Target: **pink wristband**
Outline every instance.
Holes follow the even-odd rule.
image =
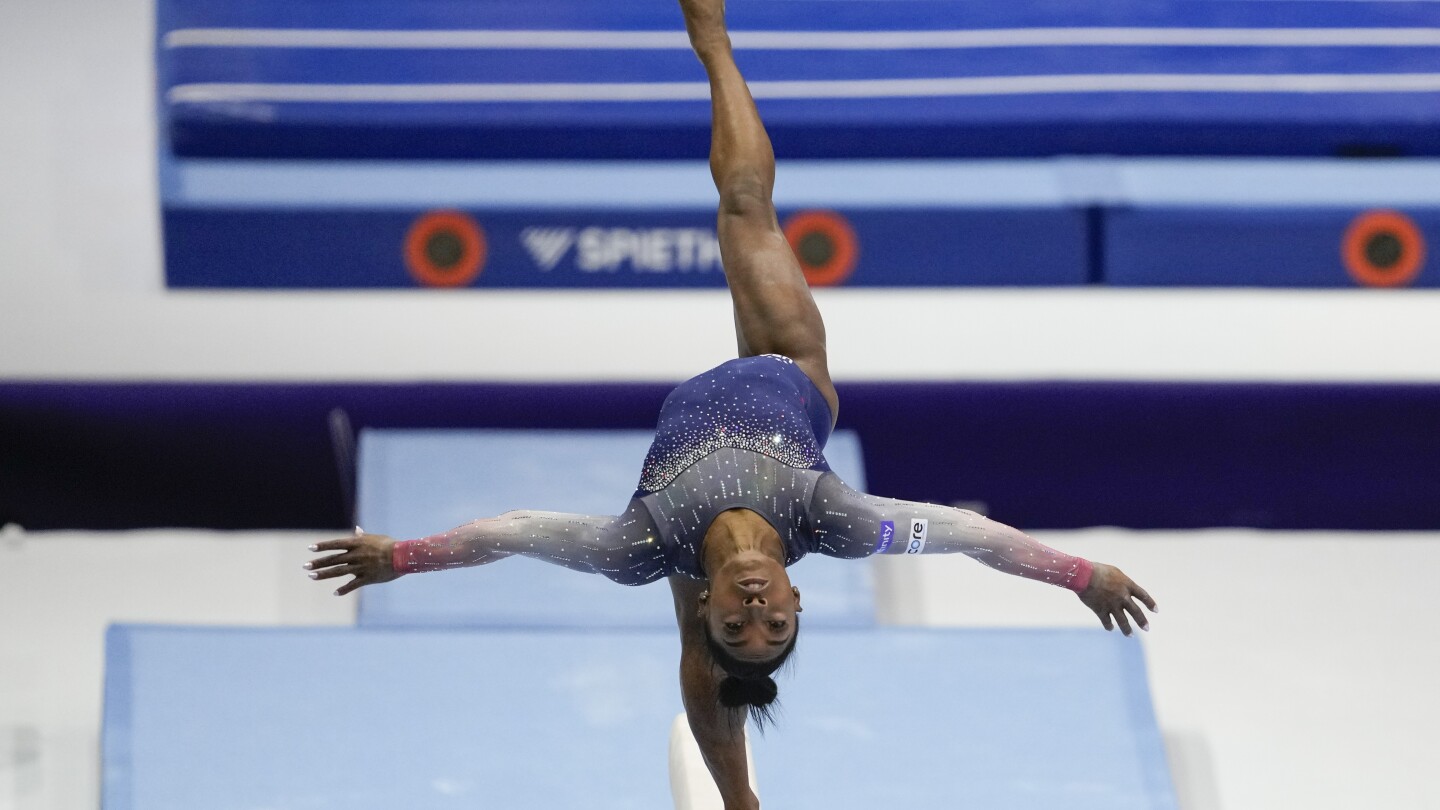
[[[1089,585],[1094,569],[1093,564],[1087,560],[1079,557],[1075,558],[1077,562],[1074,574],[1066,586],[1077,593],[1082,593]]]
[[[412,541],[396,541],[392,547],[391,558],[392,568],[397,574],[409,573],[408,569],[410,560],[410,556],[404,547]]]

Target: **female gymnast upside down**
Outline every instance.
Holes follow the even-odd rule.
[[[1013,528],[960,509],[871,496],[850,488],[830,471],[821,451],[835,423],[838,401],[827,367],[824,325],[805,279],[778,224],[771,198],[775,168],[771,144],[732,53],[721,0],[680,0],[691,43],[709,77],[713,115],[710,166],[719,194],[718,235],[737,328],[739,357],[683,383],[665,399],[636,493],[619,517],[515,511],[421,539],[402,541],[371,534],[319,543],[313,551],[338,552],[306,564],[314,579],[354,576],[337,594],[411,573],[490,563],[514,555],[537,558],[634,586],[669,577],[682,643],[681,684],[690,725],[727,808],[759,807],[748,785],[743,736],[744,707],[763,724],[778,690],[769,676],[789,657],[798,637],[801,592],[791,584],[786,568],[811,551],[854,560],[875,554],[964,553],[1000,571],[1067,587],[1110,628],[1131,634],[1130,620],[1149,629],[1138,601],[1155,611],[1155,601],[1120,570],[1050,549]]]

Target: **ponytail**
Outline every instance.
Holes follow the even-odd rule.
[[[752,678],[740,678],[728,676],[720,682],[718,690],[718,702],[728,708],[738,708],[747,707],[757,726],[762,728],[765,723],[773,721],[772,711],[769,707],[778,699],[778,688],[774,680],[766,675]]]
[[[789,643],[779,655],[769,661],[759,662],[737,658],[706,631],[706,642],[713,660],[727,675],[718,685],[717,701],[724,707],[734,709],[747,708],[750,719],[760,731],[773,722],[778,695],[778,687],[770,675],[787,663],[798,639],[799,624],[797,615],[795,631]]]

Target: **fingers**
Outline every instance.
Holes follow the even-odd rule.
[[[1148,621],[1143,612],[1133,599],[1127,597],[1122,606],[1122,610],[1129,613],[1134,619],[1136,624],[1143,630],[1149,631]]]
[[[311,572],[309,576],[314,580],[321,580],[353,574],[358,576],[364,569],[360,566],[355,564],[345,563],[347,564],[337,565],[326,570]]]
[[[1151,612],[1159,611],[1155,601],[1146,591],[1117,569],[1106,567],[1112,578],[1089,590],[1080,598],[1101,620],[1103,626],[1108,632],[1117,626],[1125,636],[1132,636],[1136,626],[1145,631],[1150,630],[1148,614],[1141,607],[1142,602]]]
[[[357,576],[334,592],[336,596],[343,596],[369,583],[368,578]]]
[[[1123,608],[1120,608],[1111,610],[1124,636],[1130,636],[1133,632],[1131,626]]]
[[[305,563],[303,567],[307,570],[321,569],[351,561],[351,553],[346,553],[338,554]]]
[[[323,580],[350,575],[354,578],[335,591],[335,595],[343,596],[373,581],[366,567],[360,562],[356,562],[357,556],[355,552],[363,546],[367,540],[362,529],[357,526],[353,537],[319,542],[308,547],[312,552],[323,552],[334,551],[341,552],[305,563],[304,568],[309,572],[309,577],[314,580]]]
[[[1117,624],[1123,635],[1130,636],[1134,633],[1131,623],[1132,616],[1136,626],[1148,632],[1149,628],[1148,619],[1138,604],[1127,598],[1126,600],[1113,606],[1095,610],[1101,621],[1106,631],[1113,630]]]
[[[1132,582],[1132,591],[1146,606],[1152,612],[1158,612],[1158,608],[1154,599],[1139,585]]]
[[[1100,619],[1105,630],[1110,631],[1114,628],[1110,616],[1109,611],[1095,609],[1095,613]]]

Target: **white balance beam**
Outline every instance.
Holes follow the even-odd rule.
[[[683,712],[677,715],[672,725],[669,744],[669,765],[670,783],[675,810],[724,810],[723,802],[704,761],[696,741],[689,727],[687,715]],[[745,741],[748,779],[752,791],[758,795],[753,757],[749,741],[747,727]]]

